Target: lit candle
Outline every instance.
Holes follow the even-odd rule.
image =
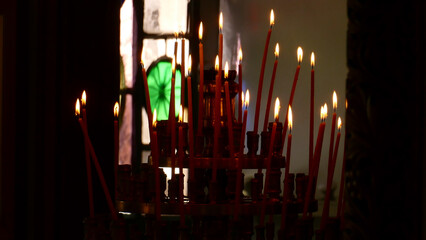
[[[181,45],[181,50],[182,48],[181,55],[181,103],[184,107],[185,103],[185,40],[184,35],[182,32]]]
[[[220,158],[219,149],[219,137],[221,129],[220,110],[221,89],[220,85],[221,79],[221,74],[219,71],[219,58],[217,54],[215,61],[215,68],[218,72],[215,83],[216,84],[215,91],[214,112],[214,119],[213,123],[214,127],[213,154],[214,160],[213,158],[212,175],[212,182],[216,182],[217,172],[217,163],[219,156]]]
[[[241,194],[241,189],[242,185],[241,181],[242,175],[242,169],[241,162],[243,158],[244,150],[245,135],[247,119],[247,110],[249,103],[250,96],[249,95],[249,91],[247,88],[245,100],[243,95],[241,95],[242,100],[242,104],[245,104],[245,107],[243,121],[241,134],[240,143],[239,155],[237,163],[237,170],[236,191],[236,196],[235,194],[236,200],[236,207],[234,216],[234,220],[237,220],[238,218]]]
[[[156,219],[158,222],[161,218],[160,197],[160,178],[159,161],[158,140],[156,128],[156,122],[157,124],[156,117],[156,109],[154,109],[153,118],[153,124],[152,122],[153,130],[152,139],[151,141],[152,155],[155,172],[155,213]]]
[[[190,177],[193,181],[194,179],[194,167],[193,163],[194,159],[193,160],[194,154],[194,135],[193,122],[192,95],[192,89],[191,76],[192,62],[191,55],[189,55],[188,62],[188,75],[187,79],[188,85],[187,83],[188,89],[188,112],[189,138],[189,157]]]
[[[262,90],[264,73],[269,44],[271,34],[273,25],[274,25],[274,14],[273,10],[271,10],[270,17],[270,28],[269,28],[266,40],[264,51],[261,68],[259,80],[258,90],[257,94],[256,105],[255,117],[254,128],[253,132],[257,134],[258,130],[258,126],[260,107]]]
[[[169,125],[171,129],[171,153],[170,151],[171,157],[172,178],[173,180],[175,176],[175,158],[176,140],[175,109],[175,67],[176,61],[174,57],[172,60],[172,71],[171,92],[170,102],[169,115]]]
[[[242,53],[242,49],[240,48],[238,52],[239,65],[238,66],[238,81],[239,85],[238,94],[240,96],[238,99],[238,123],[241,123],[242,112],[242,108],[243,102],[240,102],[240,99],[241,101],[243,95],[242,90],[242,59],[243,55]]]
[[[267,101],[265,116],[264,121],[263,131],[266,132],[267,130],[268,121],[270,108],[274,86],[275,79],[278,61],[279,53],[279,44],[277,43],[276,45],[274,55],[275,53],[275,59],[272,76],[271,79],[269,90]]]
[[[313,193],[314,195],[315,185],[314,187],[314,180],[316,185],[316,178],[318,173],[321,153],[323,139],[325,127],[325,119],[327,116],[327,104],[323,104],[325,105],[321,107],[321,122],[320,124],[316,142],[314,155],[313,158],[313,165],[312,170],[309,174],[309,179],[307,191],[305,195],[305,199],[303,211],[303,219],[306,219],[310,201]]]
[[[227,115],[228,135],[228,142],[230,158],[233,158],[234,156],[233,134],[233,118],[232,114],[230,98],[229,87],[229,82],[227,81],[225,81],[224,85],[225,91],[226,105]],[[224,75],[226,80],[228,77],[228,62],[226,62],[225,67],[225,71]]]
[[[285,222],[287,214],[287,204],[288,198],[287,200],[288,194],[288,182],[290,165],[291,147],[292,137],[291,130],[292,132],[293,122],[292,111],[291,106],[289,106],[288,115],[288,125],[289,131],[287,149],[286,159],[285,174],[284,178],[283,195],[282,209],[281,220],[281,229],[284,230],[285,228]]]
[[[219,21],[219,74],[221,79],[222,64],[224,62],[222,61],[223,59],[223,14],[224,13],[220,12]]]
[[[338,219],[339,218],[343,217],[342,213],[343,209],[343,194],[345,179],[345,174],[346,156],[346,132],[345,130],[343,157],[343,161],[342,166],[340,183],[338,200],[337,215]],[[347,112],[348,104],[347,99],[346,101],[346,110]]]
[[[94,207],[93,192],[92,177],[90,159],[89,146],[88,141],[85,134],[84,136],[85,150],[86,169],[87,177],[88,190],[89,206],[90,217],[94,217]],[[86,93],[87,92],[83,91],[82,96],[82,106],[83,118],[81,117],[80,112],[80,101],[81,100],[77,99],[75,107],[75,114],[78,118],[78,120],[81,126],[83,126],[87,129],[86,115],[86,111],[85,107],[86,103]]]
[[[146,72],[143,60],[144,50],[144,48],[142,48],[141,56],[140,63],[141,61],[142,73],[144,87],[145,97],[146,106],[146,110],[148,117],[148,124],[150,133],[152,133],[152,111],[150,103],[149,86],[148,88],[147,77]]]
[[[328,172],[330,172],[331,168],[332,157],[333,153],[333,148],[335,132],[336,120],[337,99],[337,96],[335,91],[333,91],[333,107],[332,122],[330,140],[329,151],[328,168]]]
[[[292,87],[289,101],[288,106],[292,106],[293,100],[298,78],[300,70],[300,65],[302,61],[303,57],[303,51],[301,47],[298,47],[297,51],[297,55],[298,65],[296,69],[296,70]],[[286,116],[284,126],[282,138],[283,139],[282,144],[280,155],[281,155],[284,147],[288,124],[288,116]]]
[[[185,225],[184,207],[183,198],[184,193],[183,190],[183,183],[184,185],[183,176],[183,171],[184,151],[184,145],[183,124],[183,109],[182,105],[180,105],[179,114],[179,130],[178,128],[179,134],[179,147],[178,151],[179,157],[178,159],[179,163],[179,203],[180,221],[180,225],[181,227]]]
[[[204,66],[203,45],[202,41],[203,33],[203,26],[202,22],[200,22],[199,31],[199,54],[200,70],[200,74],[199,95],[199,99],[198,106],[199,104],[198,111],[199,109],[198,116],[198,123],[197,134],[198,136],[202,136],[203,122],[204,104],[203,106],[204,97],[203,99],[204,91]]]
[[[315,62],[315,56],[313,51],[311,54],[311,85],[310,104],[310,123],[309,142],[309,171],[311,170],[313,157],[313,138],[314,132],[313,134],[314,124],[314,87],[315,83],[314,78],[315,74],[314,70]]]
[[[115,192],[117,196],[118,179],[118,175],[119,155],[119,132],[118,125],[119,109],[119,105],[117,101],[114,106],[114,151],[114,165],[115,185]]]
[[[342,122],[340,116],[338,119],[338,131],[335,144],[333,156],[331,164],[330,170],[328,173],[327,180],[326,193],[324,201],[324,205],[323,210],[320,226],[320,229],[324,231],[326,224],[329,217],[330,200],[331,194],[331,189],[334,173],[336,160],[337,156],[341,132],[340,134],[341,126]]]
[[[266,197],[269,191],[269,182],[271,171],[271,162],[273,153],[273,149],[275,138],[276,133],[277,123],[275,120],[273,123],[270,141],[268,155],[266,165],[267,163],[267,166],[265,178],[264,190],[262,204],[260,220],[260,226],[264,226],[264,220],[265,216],[266,204],[267,200]],[[279,114],[280,103],[279,98],[276,98],[274,110],[274,118],[277,119]]]

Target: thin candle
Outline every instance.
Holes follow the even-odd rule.
[[[266,61],[268,50],[272,28],[274,24],[274,14],[273,10],[271,10],[270,17],[270,28],[269,28],[266,40],[262,62],[259,80],[258,90],[257,95],[256,102],[255,119],[254,124],[254,128],[253,132],[257,134],[258,130],[258,125],[260,108],[262,91],[263,84],[264,72]]]
[[[203,24],[204,23],[200,22],[199,31],[199,54],[200,74],[199,94],[198,111],[198,122],[197,135],[200,136],[202,135],[203,123],[204,107],[203,103],[204,99],[204,62],[203,45],[202,41],[203,35]]]
[[[298,66],[297,66],[293,82],[291,92],[289,101],[288,106],[292,106],[293,104],[294,95],[297,83],[300,70],[300,65],[303,59],[303,51],[301,47],[298,47],[297,52],[297,56]],[[288,116],[286,116],[284,126],[282,138],[283,139],[280,154],[281,156],[284,147],[288,124]]]
[[[219,21],[219,75],[221,76],[222,65],[223,61],[222,62],[223,58],[223,14],[224,13],[220,12]]]
[[[335,134],[336,118],[337,100],[337,95],[335,91],[333,91],[333,107],[332,122],[330,140],[329,151],[328,168],[328,172],[332,171],[331,170],[331,166],[333,151],[334,138]]]
[[[281,220],[281,229],[283,230],[285,229],[287,212],[288,190],[289,192],[288,186],[288,182],[290,165],[291,147],[292,139],[292,135],[293,119],[291,106],[289,106],[288,115],[288,125],[289,131],[287,147],[286,161],[285,172],[284,180],[283,193],[282,209]]]
[[[212,182],[216,182],[217,172],[217,163],[219,156],[220,158],[219,149],[219,137],[221,129],[220,110],[221,88],[220,84],[221,80],[221,76],[220,72],[217,73],[215,84],[216,84],[215,89],[214,113],[214,121],[213,123],[214,127],[213,158],[214,156],[212,171]],[[215,62],[218,64],[215,64],[215,69],[220,70],[219,65],[220,65],[219,58],[217,55]]]
[[[230,158],[233,158],[234,156],[233,134],[233,118],[232,114],[230,98],[229,87],[229,82],[227,81],[225,81],[224,86],[225,90],[226,106],[227,114],[228,140],[229,152]],[[225,71],[224,75],[226,80],[228,77],[228,62],[226,62],[225,67]]]
[[[243,57],[242,50],[243,49],[239,48],[238,55],[239,62],[238,69],[238,85],[239,83],[238,95],[240,96],[238,99],[238,123],[241,123],[242,112],[242,108],[243,102],[240,102],[242,94],[242,57]]]
[[[179,200],[179,205],[180,221],[180,225],[182,228],[185,224],[184,208],[183,195],[184,195],[183,188],[184,181],[183,178],[183,168],[184,154],[185,156],[184,149],[184,145],[183,124],[183,109],[182,105],[180,105],[179,114],[179,130],[178,128],[179,134],[179,147],[178,152],[179,158],[178,156],[179,166],[179,194],[178,192]]]
[[[309,171],[311,170],[313,157],[313,138],[314,132],[313,134],[314,124],[314,95],[315,89],[314,91],[315,83],[315,73],[314,69],[315,63],[315,55],[313,51],[311,54],[311,78],[310,105],[310,122],[309,143]]]
[[[181,82],[181,103],[184,107],[185,103],[185,40],[184,35],[182,32],[181,45]]]
[[[115,192],[117,197],[118,179],[118,175],[119,155],[119,132],[118,125],[119,109],[119,105],[117,101],[114,106],[114,151],[114,167],[115,187]]]
[[[275,79],[278,61],[279,53],[279,44],[277,43],[276,45],[274,55],[275,53],[275,59],[272,76],[271,79],[269,90],[267,101],[265,116],[264,120],[263,131],[266,132],[267,130],[268,121],[270,108],[274,86]]]
[[[146,110],[148,117],[148,123],[150,134],[152,133],[152,111],[150,101],[149,87],[148,87],[146,71],[144,64],[143,58],[144,54],[144,48],[142,48],[140,61],[142,70],[142,75],[144,87],[145,99],[146,106]]]
[[[161,218],[160,197],[160,176],[159,163],[159,159],[158,140],[156,128],[156,122],[157,124],[156,117],[156,109],[154,109],[153,118],[153,124],[152,122],[153,130],[152,138],[151,142],[153,163],[154,167],[155,175],[155,213],[156,219],[158,222]]]
[[[330,170],[328,173],[327,180],[326,195],[325,195],[323,211],[320,226],[320,230],[324,230],[329,217],[330,200],[331,194],[331,187],[333,180],[334,173],[336,160],[337,156],[340,139],[341,133],[340,134],[341,126],[342,122],[340,116],[338,119],[338,131],[334,148],[333,158],[331,163]]]
[[[194,158],[193,160],[194,154],[194,138],[193,119],[192,98],[192,87],[191,76],[192,62],[191,55],[189,55],[188,62],[188,75],[187,79],[188,85],[187,83],[188,91],[188,115],[189,141],[189,159],[190,177],[193,181],[195,179],[194,172]]]
[[[345,131],[343,157],[342,167],[341,174],[339,192],[338,199],[337,214],[337,218],[341,218],[343,215],[342,216],[343,206],[343,192],[345,184],[345,174],[346,156],[346,131]],[[346,107],[347,109],[347,105],[346,103]]]
[[[175,112],[175,73],[176,61],[174,57],[172,60],[172,71],[171,92],[170,102],[169,115],[169,125],[171,129],[171,151],[170,153],[171,157],[172,179],[174,179],[175,175],[175,159],[176,139],[176,133]]]

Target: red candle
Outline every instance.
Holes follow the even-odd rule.
[[[221,79],[222,66],[223,60],[223,14],[224,13],[220,12],[219,21],[219,73]]]
[[[294,100],[294,95],[296,87],[299,74],[300,70],[300,65],[302,61],[303,57],[303,51],[301,47],[298,47],[297,52],[298,65],[296,69],[296,70],[292,87],[290,97],[288,106],[292,106],[293,98]],[[288,116],[286,116],[284,126],[282,138],[283,139],[281,148],[280,155],[282,154],[285,142],[286,132],[287,134],[288,120]]]
[[[185,106],[185,41],[184,36],[182,36],[181,41],[181,50],[182,48],[181,55],[181,102],[182,106]]]
[[[259,80],[258,90],[257,94],[255,115],[254,130],[253,130],[256,134],[258,131],[258,127],[259,115],[261,98],[263,82],[264,72],[266,61],[268,51],[269,43],[273,25],[274,25],[274,14],[273,10],[271,10],[270,17],[270,28],[269,28],[266,40],[262,62]]]
[[[230,158],[233,158],[234,156],[233,134],[233,120],[231,108],[230,97],[229,89],[229,85],[228,81],[225,81],[224,85],[225,91],[226,105],[227,115],[228,135],[228,142]],[[228,62],[226,62],[225,67],[225,79],[227,79],[228,75]]]
[[[288,195],[287,191],[289,190],[288,187],[288,182],[290,165],[291,147],[292,140],[292,136],[291,132],[293,124],[292,123],[292,113],[291,106],[289,106],[288,121],[288,125],[289,131],[287,148],[286,161],[285,172],[284,181],[282,209],[281,220],[281,229],[284,230],[285,228],[285,222],[287,214],[287,200]]]
[[[119,132],[118,125],[119,109],[119,105],[117,101],[114,106],[114,165],[115,185],[115,194],[117,197],[118,178],[118,174],[119,156]]]
[[[345,130],[344,148],[343,157],[343,161],[342,166],[340,183],[338,200],[337,215],[338,218],[342,217],[343,205],[343,194],[345,179],[345,173],[346,155],[346,147],[347,149],[346,142],[346,132]],[[347,108],[347,100],[346,102],[346,110]]]
[[[331,186],[332,184],[335,167],[336,160],[337,156],[340,139],[341,133],[340,134],[341,124],[341,120],[339,116],[338,123],[338,131],[335,144],[333,156],[331,164],[330,171],[328,172],[327,181],[326,193],[324,203],[323,211],[320,225],[320,229],[324,231],[329,215],[330,202],[331,190]]]
[[[199,46],[199,54],[200,70],[200,74],[199,95],[199,103],[198,101],[199,106],[198,111],[199,109],[198,116],[198,124],[197,135],[200,136],[202,135],[203,122],[203,118],[204,108],[203,103],[204,97],[203,99],[204,89],[204,68],[203,47],[202,39],[203,33],[203,26],[202,22],[200,22],[199,33],[199,41],[200,39]]]
[[[152,153],[153,162],[155,171],[155,213],[156,219],[158,222],[161,218],[160,197],[160,180],[159,161],[158,140],[156,128],[156,109],[154,109],[153,120],[152,127],[153,125],[153,131],[151,143]]]
[[[178,160],[179,162],[179,203],[180,221],[180,225],[181,227],[185,225],[184,207],[183,198],[184,193],[183,190],[183,186],[184,182],[183,177],[183,171],[184,151],[184,145],[183,124],[183,109],[182,105],[180,105],[179,116],[179,150],[178,148],[179,156]]]
[[[309,142],[309,171],[311,171],[312,164],[313,158],[313,138],[314,132],[313,134],[314,124],[314,85],[315,81],[314,78],[315,74],[314,70],[315,60],[315,56],[313,52],[312,51],[311,58],[311,85],[310,104],[310,123]]]
[[[144,49],[142,49],[141,58],[142,74],[144,87],[145,97],[146,107],[146,111],[148,116],[148,120],[149,130],[151,134],[152,132],[152,111],[150,103],[150,99],[149,90],[148,86],[147,79],[146,71],[144,67],[143,58]]]
[[[275,53],[275,59],[272,76],[271,79],[269,90],[267,102],[265,115],[264,122],[263,131],[265,132],[267,131],[267,127],[269,115],[270,108],[274,86],[275,79],[278,61],[279,53],[279,44],[277,43],[276,45],[274,55]]]
[[[242,100],[243,93],[242,92],[242,50],[240,47],[238,54],[239,63],[238,68],[238,81],[239,85],[238,94],[239,95],[238,102],[238,123],[241,123],[242,112],[242,108],[243,102],[239,102]]]
[[[84,134],[85,152],[86,167],[87,179],[88,189],[89,207],[90,217],[94,218],[94,207],[93,192],[92,177],[90,159],[89,147],[88,142]],[[82,111],[83,119],[80,115],[80,103],[79,99],[77,99],[76,104],[76,116],[78,116],[78,120],[80,124],[80,125],[84,125],[87,130],[87,126],[86,107],[85,109],[86,101],[86,93],[87,92],[83,91],[82,98]]]
[[[80,126],[81,128],[84,136],[87,141],[89,149],[90,154],[92,158],[93,163],[95,166],[96,171],[97,169],[98,176],[105,195],[106,199],[108,205],[113,219],[115,220],[119,219],[116,211],[110,194],[107,186],[101,169],[96,155],[92,144],[88,135],[87,129],[82,120],[79,119]],[[79,110],[79,101],[77,101],[76,106],[76,114],[79,118],[80,111]]]
[[[245,135],[247,119],[247,108],[249,104],[249,90],[247,90],[246,93],[245,102],[244,99],[244,95],[241,95],[242,101],[245,105],[245,107],[243,121],[241,134],[240,143],[239,155],[237,163],[237,173],[236,188],[236,192],[235,196],[236,198],[235,203],[236,201],[236,206],[234,214],[234,220],[237,220],[238,218],[240,202],[241,194],[241,189],[242,185],[241,181],[242,175],[242,169],[241,162],[243,158],[244,150]]]
[[[188,85],[187,83],[188,91],[188,112],[189,138],[189,161],[190,175],[190,179],[194,180],[195,179],[194,172],[194,158],[193,160],[194,154],[194,135],[193,122],[192,95],[192,90],[191,75],[190,77],[192,65],[191,55],[189,55],[188,64],[188,75],[187,79]]]
[[[271,161],[273,152],[273,148],[275,139],[277,124],[277,120],[273,124],[270,141],[267,160],[267,167],[265,176],[264,193],[263,195],[264,197],[262,201],[261,215],[260,218],[260,226],[264,226],[264,222],[266,206],[267,199],[266,198],[267,195],[269,190],[269,181],[271,170]],[[276,120],[278,118],[279,109],[280,107],[280,103],[278,98],[276,98],[275,107],[275,112],[274,116]]]
[[[175,58],[173,58],[172,63],[172,71],[171,92],[170,102],[169,115],[169,125],[171,129],[171,161],[172,179],[174,179],[175,175],[175,158],[176,140],[176,136],[175,115]]]
[[[333,153],[333,148],[335,132],[336,120],[337,99],[337,96],[335,90],[333,93],[333,107],[332,122],[330,140],[329,151],[328,172],[330,172],[331,168],[332,157]]]

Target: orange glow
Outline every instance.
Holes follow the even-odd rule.
[[[76,116],[80,116],[80,100],[77,98],[75,106],[75,114]]]
[[[154,109],[152,122],[152,126],[155,127],[156,127],[157,121],[157,113],[156,109]]]
[[[249,105],[250,96],[248,88],[245,95],[245,105],[247,109]]]
[[[188,60],[188,74],[192,73],[191,72],[192,64],[192,59],[191,55],[189,55]]]
[[[341,130],[342,122],[341,118],[339,116],[338,121],[338,131],[340,131]]]
[[[82,107],[85,107],[86,105],[86,94],[85,89],[82,94],[81,101]]]
[[[274,53],[276,58],[280,57],[279,56],[279,44],[277,43],[275,48],[275,52]]]
[[[220,12],[219,21],[219,30],[222,30],[223,28],[223,14],[224,13]]]
[[[114,117],[118,118],[119,114],[119,105],[117,101],[114,106]]]
[[[299,65],[302,61],[303,57],[303,51],[301,47],[299,46],[297,50],[297,58]]]
[[[291,130],[293,126],[293,121],[292,110],[291,106],[289,106],[288,119],[288,127],[290,131],[291,131]]]
[[[348,107],[348,102],[346,98],[345,103],[346,110]]]
[[[143,46],[141,53],[140,60],[140,64],[141,62],[142,67],[144,67],[144,63],[143,59],[144,53],[144,48]]]
[[[313,51],[311,54],[311,67],[314,67],[315,65],[315,55]]]
[[[238,53],[238,58],[241,63],[242,61],[243,55],[242,50],[240,47]]]
[[[224,76],[226,78],[228,78],[228,74],[229,68],[227,60],[225,63]]]
[[[172,67],[171,65],[172,69],[172,72],[174,75],[175,71],[175,66],[176,68],[175,64],[176,66],[176,61],[174,55],[172,58]]]
[[[204,23],[200,22],[199,29],[199,40],[202,40],[203,36],[203,24]]]
[[[273,9],[271,9],[270,16],[270,26],[272,27],[274,24],[274,13]]]
[[[215,71],[219,71],[219,59],[218,55],[216,55],[215,62]]]
[[[335,91],[333,91],[333,111],[336,112],[337,106],[337,95]]]
[[[323,108],[323,112],[322,117],[324,121],[326,117],[327,119],[328,109],[327,104],[325,103]]]
[[[183,121],[183,109],[182,105],[180,105],[179,112],[179,118],[178,119],[181,124]]]
[[[244,93],[241,94],[241,99],[242,101],[241,102],[243,108],[245,103],[244,98]]]
[[[278,97],[277,97],[275,102],[274,109],[274,118],[277,122],[279,118],[279,117],[280,101]]]

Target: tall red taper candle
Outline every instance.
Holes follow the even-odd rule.
[[[346,132],[345,130],[344,146],[343,159],[342,166],[340,183],[338,200],[337,215],[338,218],[340,218],[344,215],[342,215],[343,207],[343,198],[344,192],[343,194],[345,183],[345,174],[346,156],[346,147],[347,149],[346,142]]]
[[[84,137],[85,149],[86,171],[87,175],[88,193],[89,203],[89,211],[90,217],[94,217],[94,205],[93,194],[92,173],[90,161],[90,157],[88,140],[84,134],[83,136]],[[83,117],[81,119],[80,112],[80,103],[79,99],[77,99],[76,106],[76,114],[78,117],[79,122],[84,125],[87,130],[87,126],[86,105],[86,93],[87,92],[83,91],[82,98],[82,113]]]
[[[231,107],[230,97],[229,88],[229,84],[228,80],[225,81],[224,85],[226,102],[227,119],[228,135],[228,142],[230,158],[234,158],[233,131],[233,119]],[[225,67],[225,79],[227,79],[228,76],[228,62],[226,62]]]
[[[242,98],[242,61],[242,57],[243,57],[242,53],[242,49],[240,47],[238,54],[239,63],[238,68],[238,82],[239,86],[238,93],[239,98],[238,99],[238,123],[241,123],[242,113],[242,108],[243,102],[241,102]]]
[[[153,131],[151,143],[152,153],[153,162],[155,173],[155,216],[157,221],[161,220],[160,193],[160,176],[159,163],[159,159],[158,140],[156,128],[156,109],[154,109],[153,120],[152,127],[153,125]]]
[[[331,195],[331,188],[333,180],[334,173],[336,160],[338,151],[341,133],[340,134],[341,124],[341,120],[339,116],[338,123],[338,131],[334,148],[333,158],[331,163],[330,170],[328,173],[327,180],[326,193],[324,203],[323,211],[321,220],[320,227],[321,230],[325,230],[326,225],[329,217],[330,199]]]
[[[243,158],[244,150],[245,135],[247,119],[247,108],[249,104],[249,92],[247,89],[246,93],[245,102],[244,99],[244,95],[241,95],[241,99],[245,106],[244,114],[243,119],[240,143],[239,155],[237,163],[237,170],[236,191],[235,198],[236,207],[234,213],[234,220],[238,220],[239,211],[241,198],[241,191],[242,185],[241,181],[242,175],[242,164],[241,162]]]
[[[114,167],[115,187],[115,196],[117,196],[118,180],[118,174],[119,156],[119,128],[118,124],[119,110],[119,105],[117,101],[114,106]]]
[[[181,45],[182,45],[181,48],[182,49],[181,54],[181,102],[182,106],[185,106],[185,69],[185,41],[183,33],[182,32]],[[182,113],[184,114],[184,112]],[[184,119],[184,115],[183,116]]]
[[[257,134],[258,130],[259,115],[260,109],[262,90],[263,84],[264,72],[266,61],[268,50],[272,28],[274,24],[274,14],[273,10],[271,10],[270,17],[270,28],[269,28],[266,40],[262,62],[259,80],[257,95],[256,100],[256,106],[254,124],[254,128],[253,132]]]
[[[265,115],[263,128],[263,132],[266,132],[267,130],[268,121],[269,117],[270,108],[274,86],[275,79],[278,61],[279,53],[279,44],[277,43],[276,45],[274,55],[275,53],[275,59],[272,76],[271,79],[269,90],[267,101],[266,110]]]
[[[328,168],[328,172],[330,172],[331,165],[333,153],[333,148],[335,132],[336,122],[336,118],[337,100],[337,96],[335,91],[333,91],[333,109],[332,120],[331,131],[330,140],[329,151]]]
[[[300,70],[300,65],[302,61],[303,57],[303,51],[301,47],[298,47],[297,52],[298,66],[297,66],[292,87],[290,96],[288,106],[292,106],[293,104],[294,95],[297,83]],[[282,136],[283,141],[282,142],[282,146],[280,150],[280,154],[281,156],[284,148],[284,147],[287,130],[288,124],[288,117],[286,114]],[[288,115],[288,110],[287,113]]]
[[[183,177],[183,171],[184,151],[184,147],[183,122],[183,109],[182,105],[180,105],[179,116],[179,129],[178,127],[179,135],[179,147],[178,151],[179,157],[178,156],[179,166],[179,194],[178,192],[179,200],[179,205],[180,221],[180,225],[182,228],[185,224],[184,206],[183,197],[184,194],[183,189],[184,180]]]
[[[219,21],[219,54],[218,52],[219,60],[219,75],[221,76],[222,69],[223,57],[223,14],[224,13],[220,12]]]
[[[315,180],[316,182],[316,178],[319,167],[323,139],[325,128],[325,120],[327,113],[327,105],[325,104],[321,109],[321,122],[320,124],[315,147],[315,150],[313,158],[313,165],[312,170],[309,174],[309,180],[306,194],[305,195],[305,199],[303,211],[303,219],[306,219],[309,206],[312,195],[315,188],[314,183]]]
[[[204,91],[204,66],[203,45],[202,41],[203,31],[203,26],[202,22],[200,22],[199,33],[199,38],[200,42],[199,43],[199,54],[200,74],[199,95],[198,110],[198,114],[197,135],[202,137],[203,121],[204,107],[203,103],[204,97],[203,99]]]
[[[192,98],[192,90],[191,75],[190,77],[192,66],[192,62],[191,55],[189,55],[188,64],[188,75],[187,79],[188,95],[188,111],[189,141],[189,161],[190,179],[193,180],[195,179],[194,172],[194,158],[193,160],[194,154],[194,138],[193,119]]]
[[[222,74],[218,73],[216,76],[215,100],[214,105],[215,103],[214,110],[214,123],[213,121],[214,129],[214,134],[213,151],[213,155],[212,178],[212,182],[216,182],[217,172],[217,163],[219,156],[220,158],[219,149],[219,137],[221,129],[220,110],[220,98],[221,92],[220,88],[218,88],[219,83],[221,80],[220,75]]]
[[[314,106],[315,78],[315,73],[314,69],[315,63],[315,56],[313,51],[311,54],[311,82],[310,101],[310,123],[309,142],[309,171],[311,171],[313,158],[313,138],[314,132],[313,134],[314,128]]]
[[[292,118],[292,113],[291,106],[289,106],[288,121],[289,127],[288,125],[289,130],[288,141],[287,147],[286,162],[284,179],[283,194],[282,208],[281,221],[281,229],[284,230],[285,228],[287,212],[288,191],[289,191],[288,187],[288,183],[290,164],[291,150],[292,136],[291,132],[293,124],[292,122],[293,116]]]
[[[174,179],[175,175],[175,159],[176,139],[176,133],[175,104],[175,67],[176,62],[175,58],[173,58],[172,63],[172,71],[171,92],[170,102],[169,115],[169,125],[171,129],[171,153],[170,151],[171,157],[171,161],[172,179]]]

